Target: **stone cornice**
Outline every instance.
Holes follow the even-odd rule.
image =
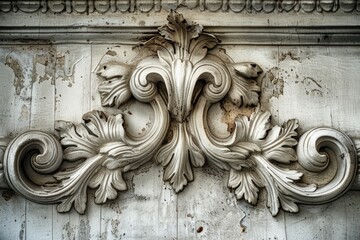
[[[245,14],[250,13],[268,13],[275,12],[279,13],[294,12],[304,12],[308,13],[317,12],[329,13],[341,11],[347,13],[360,11],[360,0],[267,0],[190,0],[130,0],[126,1],[114,0],[94,1],[96,0],[57,0],[59,1],[39,0],[28,1],[22,0],[14,0],[10,1],[0,1],[0,12],[19,12],[32,13],[36,12],[47,13],[75,13],[86,14],[116,12],[158,12],[162,10],[198,9],[198,11],[223,12],[232,12]]]
[[[209,27],[204,30],[212,33],[221,38],[221,45],[273,45],[277,46],[282,45],[288,45],[305,46],[309,45],[316,46],[360,46],[360,27],[354,26],[342,27],[324,26],[319,28],[295,27],[235,27],[223,29],[225,27]],[[21,43],[46,44],[52,43],[63,44],[75,43],[86,44],[136,44],[141,39],[145,39],[154,35],[157,30],[155,27],[109,27],[105,28],[93,26],[79,26],[77,27],[0,27],[0,44],[17,44]]]
[[[0,1],[0,44],[36,43],[34,44],[49,43],[136,44],[140,39],[152,36],[157,33],[157,27],[164,24],[167,15],[171,9],[176,9],[189,19],[202,25],[207,32],[214,34],[222,40],[221,44],[272,45],[360,45],[360,20],[358,16],[360,7],[360,0],[356,1],[347,0],[269,1],[241,0],[237,1],[229,0],[167,0],[143,1],[137,0],[121,1],[117,0],[99,1],[90,0],[78,1],[73,0],[53,1],[42,0],[26,1]]]

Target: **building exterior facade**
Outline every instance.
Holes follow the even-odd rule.
[[[360,147],[360,67],[360,1],[352,0],[265,1],[247,0],[162,0],[53,1],[40,0],[36,1],[0,1],[0,193],[0,239],[360,239],[360,181],[358,168]]]

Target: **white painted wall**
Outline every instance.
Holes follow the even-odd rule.
[[[327,239],[360,239],[360,192],[351,192],[332,203],[316,206],[300,205],[300,213],[294,214],[281,212],[273,218],[265,205],[263,192],[258,206],[254,207],[243,201],[237,201],[226,185],[228,174],[209,167],[195,170],[195,180],[181,194],[175,195],[168,183],[163,184],[161,167],[154,164],[149,164],[139,170],[125,175],[130,190],[120,193],[120,198],[100,206],[93,203],[93,192],[88,195],[88,207],[85,215],[80,215],[73,210],[65,215],[57,213],[55,206],[32,203],[7,190],[2,190],[0,200],[0,239],[140,239]],[[0,50],[1,92],[0,136],[14,136],[28,129],[38,129],[53,131],[55,120],[80,121],[82,114],[92,109],[101,109],[99,96],[97,92],[98,79],[94,71],[104,55],[110,50],[123,59],[131,59],[135,54],[130,45],[122,45],[115,47],[108,45],[3,45]],[[283,89],[277,94],[262,94],[262,107],[273,112],[273,123],[282,123],[288,119],[297,118],[301,126],[300,133],[314,126],[331,126],[339,129],[354,137],[360,137],[360,99],[359,95],[360,83],[360,47],[254,46],[239,46],[227,45],[222,47],[236,61],[252,61],[258,63],[266,73],[272,72],[274,79],[269,83],[283,82]]]
[[[65,214],[57,213],[55,205],[41,205],[28,201],[8,190],[0,190],[0,240],[35,239],[216,239],[274,240],[321,239],[327,240],[360,239],[360,191],[351,191],[332,203],[315,206],[300,205],[300,212],[296,214],[280,212],[276,217],[272,217],[266,206],[264,190],[256,207],[243,201],[237,201],[227,187],[228,173],[206,166],[194,171],[194,180],[179,195],[173,192],[170,185],[162,181],[163,169],[159,166],[150,163],[138,170],[125,175],[129,190],[121,193],[117,199],[100,206],[93,203],[94,193],[90,191],[85,215],[80,215],[73,210]],[[256,62],[265,72],[258,80],[262,88],[261,107],[271,111],[273,124],[281,124],[291,118],[299,119],[300,133],[313,127],[330,126],[345,132],[351,137],[360,138],[360,55],[359,36],[350,31],[339,34],[342,26],[359,26],[358,13],[336,13],[290,14],[252,14],[228,12],[203,12],[197,14],[184,10],[185,16],[206,26],[223,40],[221,47],[237,62],[249,61]],[[165,24],[167,12],[162,11],[158,13],[107,14],[77,14],[76,18],[69,15],[37,12],[32,14],[0,13],[0,36],[6,40],[0,43],[0,137],[13,137],[29,129],[36,129],[54,132],[54,121],[63,120],[79,123],[84,113],[94,109],[102,109],[97,88],[99,80],[95,73],[97,67],[106,54],[115,54],[123,61],[129,61],[137,53],[132,49],[137,37],[155,32],[155,27]],[[336,26],[331,41],[318,38],[328,26]],[[67,35],[55,27],[67,26],[82,26]],[[323,180],[314,174],[305,173],[304,181],[309,182]],[[127,118],[127,109],[133,109],[135,114],[142,114],[136,106],[129,104],[122,109]],[[324,28],[298,28],[308,33],[297,33],[292,26],[320,26]],[[25,36],[39,40],[22,42],[17,39]],[[42,40],[53,37],[57,39],[52,45]],[[290,26],[283,30],[277,26]],[[115,31],[106,30],[109,25]],[[117,26],[129,28],[118,30]],[[108,32],[102,35],[99,30]],[[332,31],[331,27],[325,31]]]

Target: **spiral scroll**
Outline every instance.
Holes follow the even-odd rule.
[[[39,203],[53,203],[57,202],[58,198],[44,191],[41,187],[29,179],[31,175],[43,174],[42,178],[50,181],[54,181],[54,179],[49,178],[49,175],[44,175],[52,173],[58,169],[62,162],[62,148],[60,142],[52,135],[48,133],[40,131],[28,131],[18,136],[10,142],[5,152],[4,159],[4,172],[9,186],[19,194],[26,198]]]
[[[305,169],[311,172],[319,172],[325,170],[329,164],[330,161],[336,161],[337,165],[337,170],[335,175],[330,182],[311,193],[306,193],[299,191],[293,191],[293,197],[303,203],[324,203],[334,200],[342,195],[351,188],[353,182],[357,174],[357,153],[353,141],[345,134],[335,129],[322,127],[323,128],[314,128],[303,134],[299,141],[297,148],[298,161]]]

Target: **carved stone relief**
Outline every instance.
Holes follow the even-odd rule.
[[[344,12],[360,11],[360,0],[284,0],[280,1],[270,0],[263,1],[259,0],[213,0],[209,1],[199,0],[176,0],[164,1],[148,0],[150,1],[136,0],[121,1],[111,0],[104,0],[100,1],[96,0],[85,1],[77,0],[64,0],[52,1],[40,0],[34,1],[18,0],[16,1],[0,1],[0,11],[5,12],[15,12],[20,11],[28,13],[40,11],[44,13],[49,11],[55,13],[59,13],[64,12],[69,13],[73,12],[80,13],[91,13],[96,12],[100,13],[111,12],[133,12],[137,10],[142,12],[159,11],[162,9],[169,10],[175,10],[184,7],[190,9],[194,9],[198,8],[201,11],[212,11],[210,12],[223,11],[242,12],[246,13],[253,12],[259,12],[270,13],[275,11],[280,13],[283,12],[297,12],[301,11],[309,13],[314,11],[321,12],[337,12],[339,9]]]
[[[194,179],[192,167],[201,167],[206,163],[229,172],[228,187],[234,190],[236,197],[255,205],[258,199],[258,192],[265,188],[267,194],[267,205],[274,216],[282,209],[291,212],[299,211],[297,203],[316,204],[328,202],[338,198],[351,188],[357,173],[357,152],[353,141],[345,134],[335,129],[323,127],[311,129],[298,138],[298,121],[293,119],[288,121],[282,126],[273,126],[270,122],[271,112],[260,110],[259,103],[260,88],[256,80],[262,72],[261,67],[252,62],[235,63],[227,54],[213,51],[220,41],[215,36],[204,32],[202,26],[187,22],[180,13],[170,12],[167,24],[159,28],[159,34],[139,44],[139,54],[130,63],[109,61],[98,66],[97,74],[103,80],[99,87],[102,107],[119,108],[132,98],[151,107],[154,114],[150,129],[142,136],[133,136],[127,132],[122,114],[111,114],[96,110],[83,114],[83,122],[79,124],[63,121],[57,123],[59,138],[43,131],[28,131],[10,141],[4,140],[0,142],[0,187],[5,185],[1,171],[5,173],[7,185],[26,198],[39,203],[49,204],[58,203],[58,212],[67,212],[73,207],[81,214],[85,212],[88,188],[96,189],[95,202],[100,204],[117,197],[119,191],[124,191],[128,188],[122,174],[138,168],[152,159],[164,167],[163,180],[170,182],[174,191],[179,193]],[[209,109],[224,98],[239,107],[256,109],[248,116],[239,116],[235,119],[234,127],[227,136],[218,136],[209,125]],[[320,174],[327,168],[330,162],[336,162],[337,172],[327,184],[321,186],[301,183],[302,172],[290,168],[290,164],[297,161],[306,170]]]

